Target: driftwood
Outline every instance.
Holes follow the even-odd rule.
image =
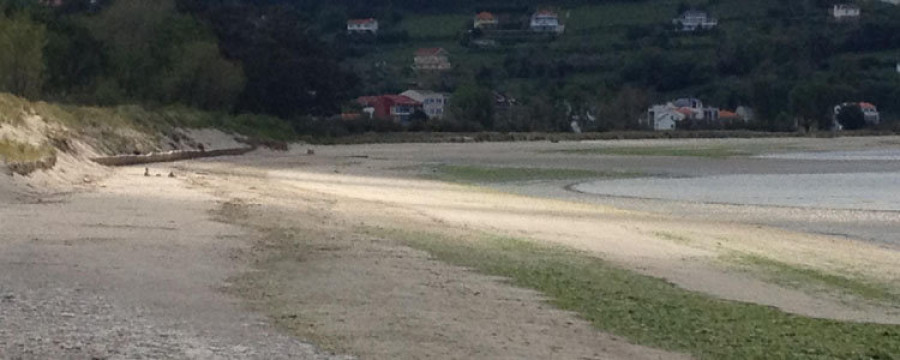
[[[256,149],[256,145],[251,147],[215,150],[200,150],[178,151],[172,151],[160,153],[153,153],[142,155],[125,155],[91,158],[91,160],[99,164],[107,166],[127,166],[132,165],[165,162],[211,157],[226,156],[235,156],[245,154]]]

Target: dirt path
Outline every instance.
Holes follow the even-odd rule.
[[[243,310],[239,302],[219,291],[228,276],[245,270],[230,259],[234,251],[247,247],[242,229],[210,220],[209,211],[218,206],[215,198],[186,188],[181,180],[162,177],[142,177],[142,169],[124,169],[113,174],[93,191],[62,195],[12,198],[0,196],[0,359],[335,359],[342,358],[319,353],[312,346],[276,332],[264,317]]]

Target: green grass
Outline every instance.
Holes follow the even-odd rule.
[[[665,281],[617,268],[583,252],[516,239],[487,236],[471,238],[451,238],[432,234],[385,230],[371,230],[383,236],[397,239],[411,246],[428,252],[438,260],[470,268],[488,275],[505,277],[513,285],[537,290],[546,295],[550,303],[562,309],[575,312],[601,330],[623,336],[636,343],[669,350],[689,353],[699,359],[900,359],[900,326],[853,323],[808,318],[785,313],[771,307],[721,300],[681,289]]]
[[[651,6],[644,2],[606,2],[601,4],[578,7],[561,13],[565,15],[567,11],[570,15],[569,19],[564,19],[568,31],[575,31],[619,25],[644,25],[649,24],[670,23],[672,18],[676,16],[679,1],[666,1],[655,1]]]
[[[54,153],[54,149],[48,146],[36,146],[9,140],[7,139],[0,139],[0,162],[4,162],[8,163],[13,162],[27,162],[40,160]]]
[[[754,154],[745,150],[716,146],[694,147],[654,146],[640,147],[636,146],[634,147],[610,147],[586,149],[562,150],[561,152],[586,155],[590,154],[603,155],[628,156],[663,156],[686,157],[724,158],[738,156],[748,156]]]
[[[656,237],[673,242],[680,244],[689,244],[693,243],[693,240],[685,236],[673,233],[659,231],[661,232],[655,232],[653,233]]]
[[[409,33],[411,39],[441,39],[450,40],[455,39],[457,33],[465,30],[467,24],[471,25],[474,14],[470,15],[462,14],[449,14],[431,15],[409,14],[404,19],[400,25],[400,27]]]
[[[832,291],[836,290],[842,293],[867,299],[890,303],[897,302],[900,298],[900,294],[886,286],[851,277],[831,274],[815,269],[797,266],[755,255],[739,255],[735,260],[736,264],[748,266],[753,270],[762,271],[772,281],[784,285],[805,289]]]
[[[522,168],[518,167],[486,167],[451,165],[442,165],[431,168],[431,172],[426,177],[440,180],[467,183],[493,183],[540,180],[558,180],[592,178],[615,178],[636,177],[640,174],[626,173],[605,173],[587,170],[573,169]]]

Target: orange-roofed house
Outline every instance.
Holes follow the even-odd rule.
[[[414,62],[413,69],[417,71],[446,71],[451,69],[451,64],[449,60],[449,54],[444,48],[423,48],[417,50],[414,57]]]
[[[474,23],[474,28],[479,29],[488,29],[497,27],[499,22],[497,18],[492,13],[488,12],[480,12],[475,16]]]
[[[353,34],[376,34],[379,29],[379,25],[377,20],[373,18],[368,18],[366,19],[351,19],[347,21],[347,29],[348,33]]]
[[[874,104],[866,102],[862,102],[858,104],[862,110],[865,117],[866,124],[877,125],[880,123],[880,114],[877,108]]]

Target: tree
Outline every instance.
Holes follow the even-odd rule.
[[[98,16],[92,18],[87,24],[94,37],[102,42],[110,57],[110,66],[109,73],[130,98],[157,99],[161,93],[160,70],[165,67],[167,54],[164,49],[174,44],[163,41],[160,35],[166,26],[166,22],[174,13],[174,3],[170,0],[149,1],[139,0],[117,0]]]
[[[450,114],[455,120],[478,123],[485,129],[493,129],[493,103],[491,93],[487,90],[472,84],[468,84],[460,87],[454,92],[450,104]]]
[[[212,31],[192,16],[178,13],[172,0],[151,1],[135,0],[118,0],[89,23],[91,30],[109,52],[110,68],[107,73],[108,78],[99,83],[97,97],[114,98],[120,88],[128,99],[169,103],[178,103],[206,109],[229,110],[233,108],[244,88],[245,77],[241,66],[224,58]]]
[[[834,105],[839,99],[847,96],[850,91],[842,87],[834,86],[819,80],[800,83],[790,93],[790,102],[792,111],[798,119],[798,123],[808,132],[814,124],[818,124],[818,128],[822,130],[827,130],[832,129],[833,125],[832,110]]]
[[[95,39],[87,29],[76,22],[66,18],[62,18],[48,23],[48,43],[44,52],[47,72],[46,77],[45,92],[53,95],[67,97],[71,95],[84,94],[97,84],[99,77],[103,75],[108,64],[102,43]]]
[[[34,97],[39,95],[42,87],[45,68],[43,51],[47,43],[46,26],[35,23],[25,14],[19,14],[6,19],[0,14],[0,68],[0,89],[25,97]]]
[[[181,47],[180,56],[174,58],[171,68],[166,75],[166,83],[164,87],[164,93],[169,95],[168,102],[181,102],[186,105],[208,109],[214,109],[231,110],[244,87],[245,80],[242,68],[238,65],[222,58],[217,44],[213,42],[201,41],[186,44]]]
[[[329,115],[339,112],[342,102],[347,99],[358,81],[354,74],[342,70],[338,59],[327,44],[323,43],[317,33],[313,30],[304,14],[286,5],[263,7],[227,4],[212,8],[203,15],[211,22],[226,58],[238,60],[242,63],[247,82],[238,104],[238,110],[265,113],[288,118],[303,114],[318,115]]]
[[[857,104],[849,104],[840,107],[836,117],[837,122],[846,130],[856,130],[864,128],[866,125],[865,115],[861,107]]]

